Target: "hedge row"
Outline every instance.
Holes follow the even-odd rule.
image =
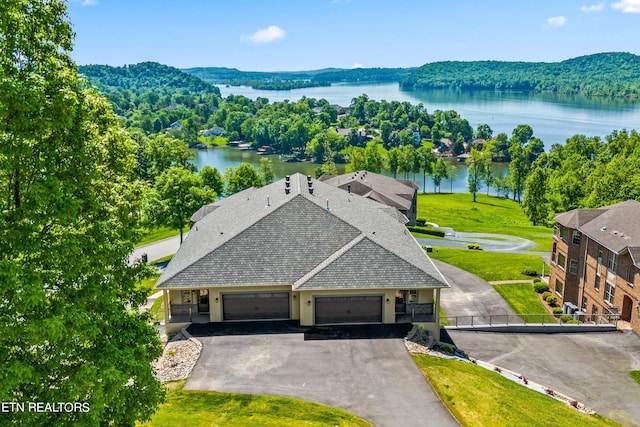
[[[425,229],[423,228],[412,226],[407,226],[407,229],[412,232],[421,234],[432,235],[442,237],[446,236],[445,235],[444,231],[440,230]]]

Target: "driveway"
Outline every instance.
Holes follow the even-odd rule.
[[[640,426],[640,385],[634,382],[629,375],[630,370],[640,370],[640,337],[631,331],[598,333],[551,334],[497,333],[447,330],[450,341],[473,357],[508,369],[524,375],[531,380],[576,399],[603,416],[628,426]]]
[[[185,389],[277,395],[297,398],[341,408],[368,420],[377,426],[459,426],[434,392],[409,355],[401,338],[322,339],[320,335],[294,331],[290,333],[278,333],[247,335],[197,336],[203,345],[202,353],[186,384]]]
[[[466,316],[475,316],[473,322],[489,324],[489,315],[505,314],[516,315],[516,313],[488,282],[464,270],[438,260],[431,259],[450,284],[451,288],[441,292],[441,305],[447,317]]]

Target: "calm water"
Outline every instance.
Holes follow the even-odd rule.
[[[504,131],[509,135],[518,124],[527,124],[533,127],[534,135],[544,141],[547,150],[554,144],[564,144],[566,139],[576,134],[604,137],[615,130],[640,128],[640,104],[617,101],[593,100],[578,96],[570,97],[547,94],[537,95],[509,92],[435,90],[401,90],[397,84],[367,84],[363,85],[334,85],[330,87],[310,88],[285,91],[254,90],[249,87],[231,87],[219,86],[223,97],[232,94],[245,96],[252,99],[263,97],[272,102],[287,100],[296,101],[303,97],[325,99],[330,103],[348,106],[353,98],[366,93],[371,100],[407,101],[413,104],[422,103],[430,114],[437,110],[455,110],[475,128],[479,123],[486,123],[493,129],[494,135]],[[256,153],[227,148],[216,148],[209,150],[199,150],[195,163],[199,167],[207,164],[222,170],[229,166],[236,166],[245,161],[257,166],[260,158]],[[282,163],[277,156],[269,156],[273,160],[276,177],[280,178],[288,174],[299,172],[312,175],[318,165],[307,163]],[[457,175],[453,181],[453,191],[466,192],[466,166],[458,163]],[[451,183],[446,179],[442,184],[442,191],[450,191]],[[427,177],[427,191],[433,191],[432,181]],[[504,173],[505,165],[495,165],[499,173]],[[417,176],[416,181],[422,189],[422,176]],[[337,165],[341,171],[344,165]]]

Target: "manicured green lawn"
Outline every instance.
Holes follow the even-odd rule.
[[[206,391],[183,391],[184,381],[167,384],[167,396],[165,402],[154,415],[150,422],[137,425],[146,427],[183,426],[195,427],[224,426],[372,426],[368,422],[343,410],[296,399],[280,397]]]
[[[441,247],[433,246],[433,252],[427,253],[431,258],[440,260],[470,272],[488,281],[531,279],[531,277],[522,274],[523,271],[530,270],[541,273],[543,259],[538,255],[503,253],[489,252],[465,249]]]
[[[619,424],[597,415],[586,415],[555,399],[527,388],[482,367],[453,359],[442,359],[431,356],[417,354],[413,356],[415,362],[448,408],[462,426],[484,427],[503,426],[534,426],[538,427],[575,426],[587,427],[606,426],[619,426]]]
[[[142,234],[141,241],[137,242],[136,246],[141,246],[171,237],[175,236],[180,234],[178,230],[171,229],[163,227],[150,230],[142,230]],[[190,230],[188,228],[183,231],[186,232]]]
[[[531,250],[537,251],[550,251],[552,243],[552,232],[550,228],[532,225],[523,212],[519,204],[511,200],[477,193],[477,202],[473,203],[472,194],[463,193],[443,194],[427,193],[418,195],[418,218],[425,218],[428,222],[432,222],[444,227],[451,227],[457,231],[466,232],[481,232],[512,235],[535,241],[539,245]]]
[[[635,371],[630,371],[630,374],[631,378],[639,384],[640,384],[640,370],[633,370]]]
[[[535,316],[525,319],[527,322],[536,323],[542,322],[547,323],[556,323],[555,318],[551,316],[538,298],[531,283],[515,283],[511,284],[506,284],[494,285],[494,288],[502,297],[514,310],[517,314],[538,314],[542,316]]]
[[[139,288],[144,289],[146,290],[147,294],[147,295],[151,295],[154,291],[153,287],[160,276],[160,274],[154,274],[154,275],[146,279],[142,280],[143,281],[139,284]]]

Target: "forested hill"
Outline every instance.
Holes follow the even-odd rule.
[[[303,71],[264,72],[246,71],[241,71],[234,68],[210,67],[184,69],[184,71],[207,81],[224,84],[248,84],[252,85],[258,82],[280,82],[305,81],[313,83],[364,82],[398,82],[403,78],[411,74],[416,68],[361,68],[347,69],[329,68],[317,70]]]
[[[102,93],[129,91],[136,95],[151,91],[159,95],[172,94],[179,92],[185,92],[192,95],[199,94],[220,94],[219,89],[210,83],[179,69],[153,62],[146,62],[137,64],[115,67],[104,65],[93,65],[79,66],[79,73],[87,77],[90,86],[96,86]]]
[[[628,53],[613,52],[597,54],[579,57],[555,63],[483,61],[465,62],[453,61],[429,63],[420,67],[412,74],[401,81],[401,88],[440,88],[510,90],[544,92],[555,92],[565,94],[578,94],[589,96],[632,98],[640,98],[640,56]]]

